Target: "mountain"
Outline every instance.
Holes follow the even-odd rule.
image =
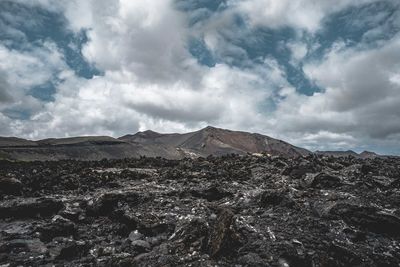
[[[6,159],[30,161],[37,160],[43,161],[48,160],[74,159],[79,160],[99,160],[105,158],[113,159],[114,158],[138,157],[135,147],[117,139],[105,136],[86,136],[84,137],[62,138],[56,139],[56,138],[34,141],[5,137],[0,137],[0,159]]]
[[[315,154],[327,156],[338,157],[346,157],[351,156],[357,158],[364,158],[362,159],[370,158],[374,158],[379,157],[381,156],[375,153],[376,152],[364,151],[360,153],[357,153],[351,150],[346,150],[348,151],[316,151]]]
[[[146,156],[151,157],[162,157],[170,159],[180,159],[186,157],[206,157],[210,155],[219,156],[232,153],[244,155],[250,153],[265,153],[273,155],[281,155],[287,157],[298,157],[312,153],[305,149],[297,147],[285,142],[261,134],[227,130],[208,126],[198,131],[180,134],[179,133],[163,134],[148,130],[131,135],[126,135],[119,138],[104,136],[88,136],[65,138],[54,138],[34,141],[11,137],[0,137],[0,159],[24,160],[28,161],[37,160],[58,160],[65,159],[88,160],[99,160],[104,158],[111,159]]]
[[[162,134],[151,131],[140,132],[134,135],[126,135],[118,139],[133,144],[140,144],[144,146],[151,145],[160,150],[158,153],[162,155],[167,151],[174,155],[178,152],[182,156],[195,157],[212,155],[219,156],[232,153],[238,154],[257,153],[267,153],[273,155],[281,155],[289,157],[296,157],[306,155],[311,153],[310,151],[294,146],[283,141],[259,134],[238,131],[234,131],[212,127],[209,126],[198,131],[182,134]]]
[[[0,147],[13,147],[32,146],[37,146],[37,143],[33,141],[28,140],[14,137],[0,137]]]
[[[362,158],[374,158],[382,156],[377,154],[377,153],[369,151],[364,151],[362,152],[358,155]]]

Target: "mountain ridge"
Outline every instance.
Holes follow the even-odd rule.
[[[363,159],[369,158],[382,157],[382,155],[380,155],[374,152],[368,151],[364,151],[360,153],[358,153],[352,150],[342,151],[343,150],[333,151],[320,151],[318,150],[314,152],[315,154],[320,155],[335,157],[349,157],[349,156],[357,158],[365,158]]]
[[[224,129],[211,126],[198,130],[186,133],[159,133],[151,130],[141,131],[134,134],[129,134],[116,138],[108,136],[84,136],[61,138],[49,138],[35,141],[12,137],[0,137],[0,158],[29,161],[36,160],[52,160],[67,159],[86,160],[115,159],[145,156],[150,157],[161,157],[169,159],[181,159],[187,157],[192,157],[222,156],[228,154],[262,154],[277,155],[287,157],[300,157],[310,155],[314,152],[262,134]],[[379,156],[372,152],[365,151],[359,154],[353,151],[316,151],[315,154],[335,157],[340,156],[351,156],[364,158]]]

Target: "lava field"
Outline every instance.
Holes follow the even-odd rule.
[[[294,159],[280,157],[228,155],[230,156],[175,160],[155,158],[91,161],[18,162],[0,161],[0,267],[25,266],[248,266],[400,266],[400,158],[361,159],[324,157],[315,155]]]

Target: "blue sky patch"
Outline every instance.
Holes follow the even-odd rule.
[[[56,92],[56,88],[52,81],[47,82],[47,83],[37,86],[34,87],[29,90],[28,95],[30,95],[37,99],[38,99],[44,102],[50,102],[54,101],[54,97],[53,96]]]
[[[29,120],[31,116],[31,114],[29,110],[25,110],[15,109],[9,108],[11,109],[6,109],[1,112],[6,116],[11,119],[22,120]]]
[[[22,51],[29,49],[33,46],[40,46],[44,41],[48,40],[54,42],[63,53],[65,57],[67,65],[79,76],[89,79],[101,73],[96,68],[88,63],[83,57],[81,53],[81,48],[87,40],[86,33],[82,31],[76,34],[67,29],[67,22],[65,18],[62,14],[55,13],[36,7],[29,7],[6,0],[0,2],[0,8],[2,11],[0,14],[0,41],[10,49]],[[6,26],[9,30],[11,27],[14,31],[6,30]]]

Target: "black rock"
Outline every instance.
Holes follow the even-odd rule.
[[[129,240],[133,242],[134,241],[142,239],[144,237],[143,234],[142,234],[136,230],[137,231],[132,231],[129,235]]]
[[[1,203],[0,204],[0,218],[28,218],[47,217],[57,213],[64,207],[62,202],[58,200],[51,198],[31,198],[29,199],[17,200],[13,200]]]
[[[267,266],[265,260],[262,259],[258,254],[254,253],[249,253],[239,258],[239,262],[244,266],[260,267],[264,267]]]
[[[270,189],[272,190],[265,190],[261,195],[259,201],[260,206],[263,207],[280,206],[289,207],[289,208],[294,206],[295,202],[292,197],[288,194],[288,192],[281,190],[274,190]]]
[[[200,190],[192,190],[191,193],[194,197],[201,198],[203,198],[209,201],[216,201],[222,199],[226,197],[230,197],[233,195],[230,193],[220,187],[222,186],[212,186],[208,188]]]
[[[308,173],[315,173],[318,169],[312,162],[304,161],[296,165],[287,167],[283,170],[282,174],[284,175],[288,175],[293,178],[295,179],[299,179],[303,177]]]
[[[327,263],[326,261],[327,266],[344,266],[342,267],[349,266],[371,266],[372,263],[362,257],[355,252],[345,247],[338,244],[332,243],[327,252],[329,258],[326,259]]]
[[[151,250],[151,247],[149,243],[143,240],[136,240],[131,242],[131,245],[135,251],[139,253],[143,253],[147,252]]]
[[[221,209],[209,237],[209,241],[208,243],[209,249],[209,253],[211,257],[226,256],[234,253],[239,245],[241,240],[240,235],[236,231],[233,224],[234,220],[234,214],[231,210],[227,209]]]
[[[99,196],[98,198],[94,199],[92,203],[87,207],[87,214],[93,216],[99,215],[104,216],[108,216],[112,214],[112,213],[117,207],[119,203],[126,203],[130,205],[135,205],[140,203],[142,199],[140,195],[135,192],[109,192],[111,193],[106,193]]]
[[[90,161],[18,162],[0,162],[0,177],[21,177],[23,182],[22,195],[0,195],[0,265],[19,266],[193,266],[199,267],[214,266],[308,266],[400,266],[399,238],[400,220],[400,158],[334,158],[315,156],[295,158],[273,157],[258,155],[228,155],[221,157],[175,160],[148,158]]]
[[[207,240],[209,233],[209,227],[208,223],[204,220],[199,219],[195,218],[190,221],[191,222],[186,223],[177,229],[177,231],[171,236],[171,240],[175,242],[177,246],[184,250],[188,250],[190,247],[194,247],[198,250],[204,249],[207,244]]]
[[[319,188],[328,189],[334,188],[342,186],[342,183],[340,178],[336,176],[324,173],[321,173],[314,177],[314,178],[311,184],[311,187],[315,188]]]
[[[22,182],[15,178],[10,178],[0,177],[0,196],[1,194],[8,195],[21,195],[23,187]]]
[[[360,206],[354,205],[346,203],[340,203],[333,206],[329,211],[329,215],[343,219],[346,222],[353,225],[373,232],[382,234],[386,234],[397,237],[400,236],[400,218],[394,215],[385,213],[380,211],[376,207]]]
[[[51,241],[54,237],[62,236],[66,237],[75,235],[77,230],[75,224],[73,223],[69,220],[58,215],[56,215],[52,220],[52,222],[48,224],[38,227],[37,231],[41,233],[40,237],[42,241],[47,242]]]
[[[86,243],[81,241],[67,241],[67,242],[58,247],[55,251],[54,255],[56,260],[71,260],[78,257],[82,257],[88,253],[88,247]]]

